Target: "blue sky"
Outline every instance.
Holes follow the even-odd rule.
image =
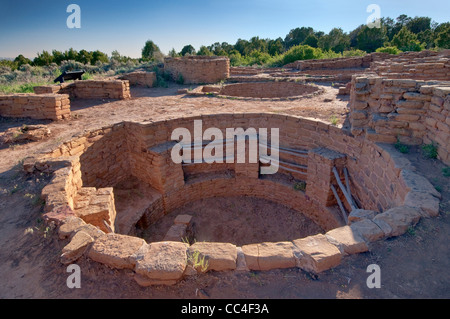
[[[428,16],[439,23],[450,21],[450,0],[340,0],[280,0],[276,1],[264,0],[212,0],[208,1],[194,0],[183,0],[122,1],[111,0],[107,1],[65,0],[52,1],[46,0],[35,1],[9,0],[0,0],[0,57],[14,57],[21,53],[32,59],[38,51],[55,49],[63,51],[72,47],[77,50],[100,50],[108,54],[115,50],[132,57],[138,57],[146,40],[151,39],[166,53],[174,47],[179,52],[185,44],[191,44],[197,49],[202,45],[209,45],[215,42],[226,42],[234,44],[238,38],[249,39],[254,36],[265,38],[283,38],[294,27],[309,26],[319,31],[329,32],[333,27],[340,27],[347,32],[366,22],[369,15],[366,11],[368,5],[374,3],[381,7],[381,16],[395,18],[401,14],[412,16]],[[67,18],[70,14],[65,11],[70,3],[78,4],[81,9],[81,29],[69,29],[66,25]]]

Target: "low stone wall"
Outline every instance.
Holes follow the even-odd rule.
[[[232,99],[247,100],[277,101],[286,100],[295,100],[312,97],[323,93],[323,89],[313,84],[305,84],[301,82],[291,81],[281,78],[280,81],[249,82],[237,83],[222,85],[217,85],[201,86],[192,90],[182,89],[180,93],[184,93],[191,96],[215,96],[215,97]]]
[[[287,98],[289,97],[296,98],[309,96],[315,93],[318,94],[321,90],[316,86],[293,82],[254,82],[250,83],[245,83],[229,84],[222,87],[218,94],[224,96],[239,97],[262,98],[267,98],[271,99],[278,98]]]
[[[62,93],[64,89],[68,87],[71,83],[62,83],[58,84],[41,86],[37,86],[33,87],[33,90],[35,94],[55,94]]]
[[[70,103],[69,96],[65,94],[53,94],[52,93],[39,95],[33,94],[20,94],[0,95],[0,115],[7,117],[27,117],[37,119],[43,119],[60,120],[70,118]]]
[[[386,76],[392,73],[394,77],[422,79],[429,79],[448,80],[447,69],[443,70],[444,66],[448,68],[449,49],[442,52],[438,52],[425,50],[420,52],[404,52],[397,55],[393,55],[386,53],[380,53],[374,52],[361,57],[355,57],[327,59],[299,60],[284,66],[284,68],[291,68],[303,71],[325,71],[353,69],[357,72],[361,68],[365,68],[380,75]],[[431,75],[436,76],[431,79]],[[436,70],[437,74],[434,74]]]
[[[370,71],[387,78],[400,79],[431,80],[437,80],[450,81],[450,50],[446,50],[440,53],[429,51],[425,51],[416,54],[412,53],[400,55],[387,60],[371,63]]]
[[[261,74],[266,73],[270,74],[274,73],[278,73],[286,71],[286,69],[278,67],[273,68],[253,67],[244,67],[240,66],[238,67],[230,67],[230,76],[249,76]]]
[[[158,284],[174,284],[183,277],[206,271],[236,270],[241,271],[296,267],[316,274],[338,265],[345,255],[367,251],[369,243],[388,237],[401,235],[422,217],[436,216],[439,211],[439,194],[426,179],[414,173],[410,164],[393,147],[378,145],[368,140],[356,138],[333,126],[299,117],[259,113],[217,114],[146,123],[121,123],[84,134],[62,144],[53,151],[37,159],[26,159],[23,166],[26,171],[53,172],[54,177],[41,193],[46,202],[46,219],[58,223],[60,239],[70,238],[63,250],[62,262],[71,263],[83,255],[113,268],[134,270],[137,283],[143,286]],[[316,220],[326,224],[327,233],[285,242],[252,244],[239,247],[226,243],[198,243],[191,246],[181,242],[146,243],[143,239],[114,233],[113,217],[120,218],[120,211],[115,211],[111,188],[129,175],[135,176],[142,183],[149,183],[161,197],[155,196],[149,207],[154,207],[143,216],[151,219],[152,210],[166,212],[189,201],[210,196],[221,196],[227,193],[261,197],[299,207]],[[258,176],[258,165],[250,164],[241,170],[236,162],[234,167],[236,175],[185,182],[182,164],[175,164],[170,160],[171,134],[174,128],[185,127],[193,133],[193,120],[203,120],[203,128],[215,127],[224,130],[229,127],[279,128],[282,150],[304,154],[298,150],[307,150],[308,162],[305,194],[276,179],[263,179]],[[344,167],[348,169],[352,194],[360,209],[352,211],[345,226],[339,216],[330,213],[332,202],[326,185],[337,185],[332,172],[332,167],[338,167],[340,178]],[[194,253],[200,253],[208,262],[204,267],[194,268],[190,258]],[[135,223],[140,216],[133,216]],[[329,218],[336,216],[333,223]]]
[[[154,72],[137,71],[135,72],[127,73],[121,76],[120,79],[129,81],[130,85],[135,86],[153,87],[155,85],[156,81],[156,73]]]
[[[47,86],[40,86],[34,87],[34,92],[37,94],[47,93],[49,92],[63,94],[68,94],[71,98],[88,99],[127,99],[131,97],[129,86],[129,81],[125,80],[85,80],[81,81],[75,81],[71,83],[65,83]]]
[[[165,58],[164,63],[164,70],[169,73],[174,81],[178,81],[181,75],[185,84],[217,83],[227,79],[230,74],[230,62],[228,57],[193,56],[184,56],[186,57]]]
[[[337,69],[360,68],[368,68],[372,62],[386,59],[392,57],[392,55],[385,53],[373,53],[360,57],[339,58],[327,59],[321,59],[301,60],[288,64],[283,67],[287,68],[291,68],[300,70],[304,71],[306,70]]]
[[[450,116],[450,82],[435,82],[429,81],[392,79],[375,76],[367,76],[361,77],[353,76],[350,103],[350,122],[353,135],[365,135],[368,139],[376,142],[391,143],[397,142],[414,145],[436,143],[438,147],[438,157],[445,163],[450,163]]]

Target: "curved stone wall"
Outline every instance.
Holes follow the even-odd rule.
[[[293,82],[283,81],[285,82],[254,82],[230,84],[223,86],[218,93],[219,95],[237,97],[264,98],[285,98],[289,97],[296,98],[310,96],[314,93],[319,93],[320,89],[316,86]]]
[[[72,262],[84,254],[94,260],[115,268],[134,268],[138,284],[145,286],[153,284],[174,284],[185,276],[211,270],[265,270],[277,268],[296,267],[317,273],[338,265],[344,255],[366,251],[370,242],[402,234],[422,217],[437,216],[439,209],[439,194],[426,179],[415,173],[409,162],[388,145],[382,146],[361,138],[356,138],[336,127],[299,117],[263,113],[219,114],[152,122],[137,123],[125,122],[80,135],[38,158],[25,160],[24,169],[29,172],[38,171],[54,172],[53,180],[42,190],[42,196],[46,201],[46,219],[60,224],[59,233],[62,239],[69,237],[70,241],[63,249],[62,262]],[[224,243],[195,244],[190,246],[180,242],[147,243],[141,239],[123,234],[132,233],[133,226],[143,218],[152,221],[189,201],[223,194],[263,197],[299,210],[325,228],[327,233],[287,242],[253,244],[240,247]],[[224,130],[228,128],[280,128],[280,170],[275,176],[262,178],[258,173],[258,164],[230,164],[226,166],[209,167],[210,171],[218,173],[224,169],[234,171],[231,175],[202,178],[195,175],[201,172],[201,166],[184,170],[182,164],[174,164],[170,159],[170,151],[173,144],[170,140],[173,129],[183,127],[193,132],[193,120],[203,120],[203,129],[214,127]],[[142,211],[130,212],[123,217],[115,205],[114,187],[132,175],[143,184],[151,186],[148,201]],[[344,168],[348,171],[352,195],[359,209],[352,209],[346,226],[330,190],[331,185],[338,186],[331,170],[337,166],[340,179],[344,181]],[[282,176],[291,176],[292,167],[300,168],[296,180],[302,179],[307,184],[304,192],[283,181]],[[188,257],[199,251],[209,262],[207,269],[193,269]],[[345,203],[341,192],[338,197]]]

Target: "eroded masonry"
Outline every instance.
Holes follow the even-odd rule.
[[[54,174],[52,180],[42,191],[47,221],[58,224],[60,238],[66,242],[62,252],[62,262],[71,263],[83,256],[116,269],[133,269],[136,282],[143,286],[162,284],[171,285],[186,277],[210,271],[243,271],[298,267],[309,272],[319,273],[339,265],[345,256],[368,251],[372,242],[403,234],[422,218],[434,217],[439,214],[440,193],[391,145],[398,141],[407,144],[436,143],[440,160],[450,164],[449,152],[450,128],[449,117],[450,103],[449,52],[426,52],[395,55],[374,54],[361,58],[314,61],[303,61],[277,69],[229,68],[229,61],[218,59],[180,58],[166,61],[175,79],[181,75],[191,83],[202,83],[197,89],[179,91],[183,94],[221,96],[265,99],[308,98],[308,94],[320,94],[320,88],[306,82],[340,80],[350,94],[349,113],[351,128],[346,130],[320,121],[272,113],[225,113],[147,122],[123,122],[75,136],[49,152],[25,160],[24,169],[28,172],[46,172]],[[136,236],[137,230],[148,227],[188,203],[208,197],[243,196],[268,200],[290,208],[307,217],[321,228],[324,232],[291,240],[236,245],[231,242],[197,242],[185,240],[191,234],[192,218],[188,213],[178,215],[163,241],[149,242]],[[185,127],[194,136],[194,120],[202,120],[204,130],[211,127],[218,128],[224,135],[227,128],[279,129],[279,168],[276,174],[268,175],[260,174],[265,161],[253,163],[226,162],[222,163],[175,163],[170,155],[176,140],[171,139],[175,128]],[[424,63],[437,72],[425,72]],[[206,148],[206,143],[194,147]],[[409,72],[410,79],[403,78]]]

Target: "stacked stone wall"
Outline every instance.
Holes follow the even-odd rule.
[[[125,74],[120,77],[122,80],[126,80],[129,81],[130,85],[135,86],[153,87],[155,85],[156,81],[156,74],[157,73],[153,72],[135,71],[137,72],[133,72]]]
[[[7,117],[27,117],[35,119],[43,119],[60,120],[70,118],[70,103],[69,96],[65,94],[55,94],[49,93],[40,95],[24,93],[26,94],[18,94],[0,95],[0,115]]]
[[[363,135],[373,142],[392,143],[399,142],[405,144],[415,145],[435,143],[438,148],[438,157],[445,163],[450,163],[450,116],[450,82],[392,79],[375,76],[365,76],[361,77],[353,76],[350,102],[350,122],[353,135]]]
[[[397,57],[394,57],[388,60],[373,62],[369,70],[383,77],[395,79],[435,80],[450,81],[450,50],[447,50],[440,53],[429,51],[414,53],[402,54]]]
[[[128,80],[85,80],[81,81],[75,81],[71,83],[65,83],[47,86],[40,86],[34,87],[34,91],[36,94],[49,93],[49,92],[53,93],[68,94],[71,98],[88,99],[127,99],[131,97],[129,86],[130,84]]]
[[[227,79],[230,75],[230,60],[226,57],[191,56],[186,57],[166,58],[164,62],[164,70],[169,73],[174,81],[179,81],[181,76],[185,84],[217,83]]]

